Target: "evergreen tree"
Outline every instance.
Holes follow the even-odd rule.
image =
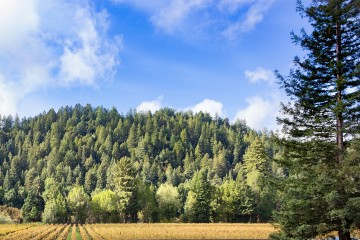
[[[22,207],[22,213],[24,221],[25,222],[40,222],[41,220],[41,216],[44,209],[44,201],[40,196],[35,193],[29,191]]]
[[[259,137],[255,137],[254,141],[250,145],[247,150],[244,156],[244,164],[243,166],[247,185],[251,187],[252,190],[255,195],[255,205],[256,207],[254,213],[256,222],[261,222],[268,221],[271,216],[271,212],[274,208],[274,196],[272,188],[270,184],[272,175],[269,157],[264,146]]]
[[[40,114],[32,118],[19,119],[10,117],[2,117],[0,123],[0,203],[23,209],[23,214],[27,221],[39,220],[39,214],[45,208],[42,221],[52,223],[69,221],[69,215],[76,215],[75,201],[71,202],[68,194],[73,193],[73,185],[83,186],[86,194],[95,196],[103,192],[106,197],[105,206],[114,204],[115,210],[107,207],[98,211],[93,209],[87,212],[88,222],[106,221],[117,222],[131,221],[154,222],[159,221],[159,210],[156,195],[157,189],[166,182],[179,192],[178,206],[186,205],[188,216],[193,208],[195,221],[209,221],[208,216],[209,203],[216,197],[223,202],[231,202],[232,192],[236,192],[236,202],[241,202],[238,193],[238,185],[230,191],[218,191],[218,194],[205,194],[209,189],[209,181],[218,186],[236,176],[242,164],[234,164],[234,158],[242,160],[245,148],[254,140],[255,132],[244,138],[250,130],[243,124],[229,124],[228,120],[219,118],[213,119],[207,114],[200,113],[196,114],[179,112],[169,109],[159,110],[156,114],[131,112],[125,116],[119,115],[115,109],[107,110],[101,107],[95,109],[89,105],[84,107],[77,105],[73,107],[62,107],[56,114],[53,109],[46,113]],[[201,170],[206,172],[203,183],[192,189],[191,179],[199,177],[195,173]],[[227,217],[227,221],[247,221],[249,216],[245,214],[243,218],[239,215]],[[178,217],[181,221],[181,208],[170,218]],[[217,221],[225,221],[224,214]],[[267,136],[263,137],[265,145],[268,141]],[[247,197],[251,203],[255,198]],[[204,212],[206,218],[199,217]],[[163,216],[162,221],[168,221]],[[95,217],[98,212],[100,217]],[[238,212],[244,211],[239,208]]]
[[[194,222],[196,219],[196,214],[195,216],[196,210],[195,212],[196,202],[196,197],[194,193],[195,192],[189,191],[188,193],[184,207],[184,217],[185,221]]]
[[[194,194],[196,200],[194,206],[194,214],[193,212],[194,217],[193,221],[196,222],[203,222],[205,223],[210,221],[210,213],[211,191],[211,187],[210,183],[207,178],[207,174],[206,170],[201,170],[195,174],[192,180],[191,185],[191,190]]]
[[[222,202],[222,222],[233,222],[236,214],[236,207],[238,203],[236,200],[237,200],[236,188],[234,180],[226,180],[220,187],[221,196]]]
[[[293,101],[293,104],[283,105],[282,109],[286,116],[278,121],[283,124],[285,137],[279,141],[285,149],[281,163],[289,175],[280,183],[281,197],[281,208],[276,218],[282,229],[282,233],[277,238],[292,239],[299,239],[312,238],[319,234],[337,231],[341,240],[350,240],[350,231],[357,227],[358,217],[349,211],[348,206],[357,201],[360,196],[360,190],[350,190],[347,185],[349,179],[356,179],[358,173],[347,171],[353,162],[347,160],[345,154],[350,142],[359,137],[359,126],[360,110],[359,106],[360,96],[359,60],[360,54],[359,22],[359,1],[353,0],[315,0],[306,8],[299,0],[298,9],[302,15],[308,18],[313,28],[312,33],[308,35],[303,29],[300,36],[293,34],[293,40],[303,48],[307,54],[303,60],[296,56],[294,62],[296,67],[287,78],[277,74],[282,86]]]
[[[137,217],[137,204],[136,199],[135,176],[135,171],[131,162],[131,158],[125,157],[118,162],[117,162],[112,170],[113,177],[111,183],[110,181],[110,186],[112,186],[113,190],[118,194],[124,207],[125,221],[134,221]]]
[[[139,179],[137,179],[136,184],[137,192],[136,190],[139,206],[139,210],[138,215],[141,215],[140,221],[148,223],[152,222],[156,222],[158,219],[158,208],[156,200],[156,195],[153,186],[149,186],[143,182]]]
[[[44,223],[63,223],[67,222],[68,218],[68,214],[66,200],[62,195],[57,195],[56,197],[51,199],[51,200],[46,201],[45,206],[44,213],[43,211],[42,219]]]
[[[95,190],[97,182],[96,169],[91,169],[85,174],[84,187],[84,188],[87,194],[91,194],[91,192]]]
[[[224,147],[223,149],[219,150],[217,154],[214,157],[213,167],[213,171],[218,177],[223,178],[226,174],[227,170],[225,154],[226,154]]]
[[[237,176],[235,184],[235,196],[237,204],[236,205],[236,215],[235,217],[236,221],[243,222],[252,222],[252,218],[255,208],[255,195],[251,188],[251,187],[246,184],[246,178],[244,173],[241,168]]]

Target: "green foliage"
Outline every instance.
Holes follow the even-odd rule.
[[[92,197],[91,202],[91,209],[96,222],[108,223],[111,222],[117,222],[119,221],[119,217],[120,211],[118,210],[123,208],[119,205],[119,196],[114,192],[110,190],[104,190],[102,191],[97,193]]]
[[[114,191],[118,194],[123,210],[125,221],[135,221],[137,217],[137,206],[135,198],[136,198],[135,173],[134,168],[132,164],[131,158],[127,157],[124,157],[117,162],[112,169],[112,177],[109,182],[109,184]]]
[[[359,24],[359,1],[338,0],[313,1],[309,6],[305,6],[298,0],[298,9],[303,17],[307,17],[312,27],[311,35],[302,30],[300,35],[291,34],[294,41],[306,51],[305,58],[294,57],[295,67],[286,78],[277,73],[281,85],[294,103],[281,106],[285,116],[278,120],[283,124],[284,136],[278,140],[283,155],[277,159],[286,174],[278,179],[279,201],[280,210],[275,214],[276,221],[280,224],[282,231],[273,239],[308,239],[337,230],[340,240],[350,240],[350,231],[359,227],[359,220],[358,209],[355,205],[359,203],[360,193],[358,184],[359,166],[358,159],[351,153],[356,152],[360,130],[360,110],[359,106],[360,98],[359,58],[360,48],[360,39],[358,34]]]
[[[149,186],[141,181],[141,180],[137,179],[136,184],[136,192],[137,196],[138,204],[140,207],[139,212],[141,213],[142,219],[139,219],[143,222],[149,223],[158,221],[158,208],[156,200],[156,195],[155,190],[153,185]]]
[[[60,183],[56,182],[54,178],[47,178],[45,182],[45,190],[42,196],[45,201],[45,206],[43,214],[42,219],[44,223],[65,223],[68,219],[68,208],[66,200],[64,196],[64,191],[62,186]]]
[[[225,182],[235,178],[238,173],[246,149],[256,136],[269,134],[251,131],[251,137],[247,137],[250,131],[244,122],[239,121],[231,125],[228,120],[219,118],[213,119],[208,114],[200,113],[196,114],[177,112],[171,109],[163,109],[153,113],[137,113],[131,110],[127,115],[119,114],[114,108],[110,110],[100,107],[94,108],[90,105],[82,106],[78,104],[73,107],[63,107],[56,111],[52,109],[32,118],[19,119],[8,117],[0,117],[0,186],[0,203],[23,209],[26,221],[39,221],[39,211],[44,214],[43,222],[67,222],[71,215],[83,223],[85,217],[76,210],[76,201],[71,202],[74,192],[73,186],[80,186],[91,199],[101,193],[110,189],[114,194],[106,196],[110,199],[116,199],[116,211],[110,211],[96,207],[87,212],[86,220],[90,222],[135,222],[139,220],[145,222],[171,221],[182,216],[189,191],[193,192],[196,199],[196,208],[200,207],[193,216],[194,221],[203,222],[210,221],[210,203],[215,196],[209,189],[218,188]],[[180,193],[174,211],[170,214],[160,212],[162,203],[158,201],[157,190],[165,183],[175,186]],[[206,170],[206,181],[193,189],[189,186],[198,171]],[[249,216],[236,208],[236,213],[226,221],[248,221]],[[227,198],[233,198],[224,189],[221,193],[227,194]],[[211,221],[225,221],[222,217]],[[201,200],[203,194],[207,196],[207,200]],[[199,218],[201,210],[205,215]],[[60,203],[60,207],[56,207],[56,201]],[[190,202],[187,209],[192,209]],[[210,181],[214,185],[209,188]]]
[[[210,204],[211,208],[211,220],[215,222],[251,222],[257,205],[256,205],[254,192],[250,189],[252,188],[246,184],[243,172],[239,172],[236,181],[231,178],[224,181],[220,186],[216,187]]]
[[[84,190],[85,189],[81,186],[74,186],[71,190],[68,195],[67,200],[71,213],[75,218],[76,223],[85,223],[86,218],[87,218],[89,206],[89,197]]]
[[[251,189],[254,194],[255,206],[254,212],[255,222],[265,222],[270,220],[272,211],[275,207],[275,197],[274,190],[271,184],[271,177],[272,173],[269,156],[266,152],[265,148],[259,137],[255,137],[253,141],[248,148],[244,156],[244,163],[243,167],[246,179],[246,183]]]
[[[67,222],[68,218],[68,214],[66,200],[63,196],[59,195],[45,202],[45,208],[42,217],[43,222],[48,224],[53,223],[63,223]]]
[[[177,188],[167,183],[160,185],[156,193],[156,199],[158,203],[159,209],[159,216],[161,221],[166,222],[173,221],[176,217],[180,209],[181,205],[181,203],[179,193]]]
[[[46,202],[50,200],[55,199],[58,195],[63,196],[63,192],[64,192],[62,185],[60,183],[56,182],[54,178],[47,178],[45,182],[45,190],[42,195],[43,197]]]
[[[14,223],[10,217],[10,216],[0,214],[0,224],[9,224]]]
[[[41,222],[41,217],[42,213],[44,210],[44,201],[41,196],[38,195],[32,192],[29,192],[27,197],[26,198],[22,207],[22,213],[24,222]]]
[[[184,207],[184,218],[186,221],[193,222],[196,220],[196,210],[195,212],[196,202],[197,201],[196,198],[195,193],[191,191],[188,192],[188,193]]]
[[[195,199],[193,207],[193,217],[192,221],[195,222],[209,222],[210,220],[210,213],[211,191],[211,187],[210,183],[207,178],[207,174],[206,170],[200,170],[200,171],[196,173],[191,181],[191,190],[194,194]]]

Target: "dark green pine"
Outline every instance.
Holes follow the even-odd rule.
[[[280,161],[288,176],[279,183],[282,198],[280,211],[276,214],[276,218],[282,229],[282,233],[278,235],[278,239],[302,239],[313,238],[320,234],[337,231],[341,240],[350,240],[350,230],[358,228],[359,216],[352,214],[351,206],[360,198],[360,190],[358,184],[352,188],[347,187],[357,178],[359,172],[349,171],[357,166],[358,162],[349,159],[349,153],[359,137],[360,97],[359,59],[360,55],[359,24],[359,1],[353,0],[314,0],[307,8],[298,0],[298,9],[302,16],[308,18],[312,28],[311,34],[307,34],[303,29],[300,35],[291,34],[294,42],[302,47],[306,54],[303,58],[295,57],[294,63],[295,67],[286,78],[276,72],[281,86],[291,98],[292,104],[282,104],[283,117],[277,120],[283,125],[284,134],[279,142],[285,151]]]

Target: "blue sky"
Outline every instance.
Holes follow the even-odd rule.
[[[292,65],[292,58],[297,54],[301,54],[299,47],[291,43],[290,33],[293,29],[296,33],[306,24],[306,20],[299,17],[295,10],[295,1],[283,0],[77,0],[0,0],[0,115],[17,114],[21,117],[32,116],[52,108],[57,109],[62,106],[89,103],[94,106],[115,107],[121,112],[125,113],[131,108],[140,111],[155,111],[162,107],[170,107],[180,111],[202,111],[228,118],[233,122],[237,119],[245,119],[249,126],[259,130],[265,127],[276,130],[275,118],[278,113],[280,102],[288,100],[278,87],[272,72],[277,69],[286,75]]]

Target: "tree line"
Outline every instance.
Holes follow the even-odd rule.
[[[171,109],[163,109],[154,113],[139,113],[131,111],[125,115],[119,114],[115,108],[109,110],[102,107],[82,106],[78,104],[73,107],[63,107],[56,111],[52,109],[35,117],[20,119],[16,116],[2,116],[0,123],[0,204],[22,209],[23,220],[27,222],[42,221],[47,223],[80,222],[227,222],[265,222],[270,220],[272,211],[275,207],[275,191],[270,183],[273,176],[281,173],[272,160],[277,151],[271,140],[271,135],[268,131],[258,132],[251,130],[242,120],[232,124],[227,119],[213,118],[204,113],[178,112]]]

